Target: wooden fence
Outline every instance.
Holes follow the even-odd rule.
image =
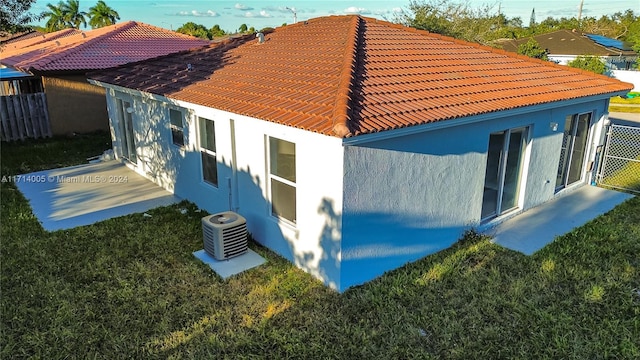
[[[52,133],[48,113],[45,93],[33,93],[29,94],[0,96],[0,137],[2,141],[8,141],[23,140],[27,138],[38,138],[51,137]]]

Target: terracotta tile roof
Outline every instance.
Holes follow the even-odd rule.
[[[599,44],[584,34],[578,31],[560,30],[554,32],[538,35],[531,37],[514,40],[503,40],[497,43],[504,49],[508,51],[517,52],[519,45],[526,43],[532,38],[539,44],[541,48],[547,49],[551,55],[581,55],[604,56],[617,56],[621,55],[628,56],[639,56],[632,49],[624,50],[613,48],[609,48]]]
[[[6,32],[0,31],[0,46],[4,47],[14,43],[19,42],[36,37],[41,37],[44,33],[37,31],[33,30],[29,30],[24,32],[11,34]]]
[[[90,75],[95,80],[270,121],[333,136],[344,137],[576,98],[627,92],[634,86],[620,81],[486,47],[378,20],[353,16],[323,17],[279,28],[265,36],[266,42],[259,44],[253,35],[226,41],[193,51],[171,55]]]
[[[12,41],[5,43],[2,49],[3,54],[12,50],[24,48],[35,45],[60,39],[66,37],[82,33],[82,31],[77,29],[71,28],[60,30],[55,32],[47,33],[32,32],[33,35],[24,38],[20,38],[15,41]]]
[[[68,29],[45,35],[45,38],[38,37],[13,44],[2,49],[0,53],[0,61],[3,65],[10,66],[23,71],[33,72],[64,71],[79,71],[104,69],[209,45],[209,41],[189,36],[138,22],[130,21],[88,31],[81,31]]]

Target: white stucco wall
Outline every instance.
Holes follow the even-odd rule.
[[[397,267],[448,247],[469,228],[488,226],[480,223],[489,133],[526,126],[529,128],[522,190],[519,202],[520,212],[556,197],[555,182],[566,116],[584,112],[594,112],[587,160],[593,159],[607,105],[606,99],[554,108],[550,106],[529,112],[518,110],[457,123],[452,126],[438,124],[414,127],[410,133],[388,132],[369,138],[365,136],[344,140],[200,106],[132,92],[126,95],[133,103],[138,156],[135,170],[211,213],[232,209],[246,217],[249,229],[257,241],[278,253],[339,291],[361,284]],[[296,144],[297,224],[291,224],[270,215],[267,160],[267,136],[276,137]],[[219,184],[217,188],[202,182],[197,124],[197,116],[213,120],[215,124]],[[180,149],[171,143],[168,108],[174,106],[187,109],[189,113],[185,147]],[[108,103],[114,137],[114,150],[119,153],[120,129],[113,123],[116,92],[108,91]],[[586,173],[580,186],[590,180]]]
[[[341,285],[345,288],[365,282],[397,267],[448,247],[460,238],[465,230],[484,225],[480,223],[489,133],[526,126],[529,128],[529,141],[525,155],[525,163],[519,207],[521,212],[555,197],[555,183],[566,115],[594,110],[594,130],[603,112],[605,100],[597,103],[582,104],[491,119],[466,125],[432,130],[426,125],[425,131],[405,136],[346,146],[345,151],[345,167]],[[588,149],[591,159],[595,148],[591,145]],[[580,185],[589,181],[587,175]],[[558,125],[554,132],[553,123]]]
[[[201,106],[138,93],[126,94],[108,91],[108,104],[114,138],[114,151],[120,155],[120,131],[113,121],[116,117],[114,95],[132,99],[138,158],[135,170],[180,197],[194,202],[197,206],[211,213],[229,210],[237,211],[246,218],[249,231],[258,242],[280,254],[335,289],[339,289],[342,198],[342,145],[339,139]],[[296,144],[296,178],[297,222],[292,224],[271,215],[267,162],[267,139],[268,135]],[[197,117],[203,117],[214,121],[218,168],[218,188],[202,181],[197,122]],[[185,108],[188,114],[184,148],[180,148],[172,144],[168,108]],[[235,134],[235,155],[233,151],[232,126]]]

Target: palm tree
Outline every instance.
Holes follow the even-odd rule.
[[[65,14],[65,20],[67,24],[74,28],[79,29],[81,23],[86,29],[86,25],[87,25],[85,16],[87,16],[87,13],[79,10],[79,0],[68,0],[67,3],[61,3],[63,7],[63,11]]]
[[[118,12],[113,9],[106,4],[103,0],[99,0],[96,5],[90,8],[88,14],[90,17],[89,24],[93,29],[98,28],[106,26],[115,24],[120,18]]]
[[[65,18],[64,8],[64,4],[61,0],[57,6],[51,4],[47,4],[48,11],[43,12],[43,16],[49,18],[45,25],[46,31],[51,32],[61,30],[68,27]]]

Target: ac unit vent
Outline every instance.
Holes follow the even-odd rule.
[[[238,214],[233,212],[224,212],[211,215],[202,218],[203,232],[204,250],[210,255],[219,260],[225,260],[248,252],[248,235],[245,218]]]

